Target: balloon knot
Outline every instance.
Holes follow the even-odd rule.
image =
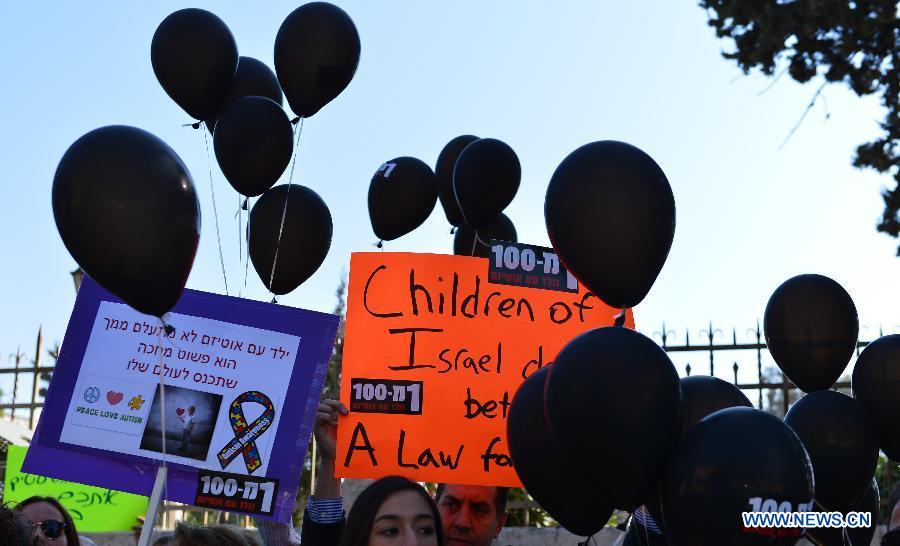
[[[246,211],[247,209],[248,211],[248,204],[249,198],[245,197],[245,198],[242,204],[241,209]]]
[[[374,246],[379,249],[383,248],[383,241],[379,240]]]
[[[455,234],[457,229],[456,226],[455,226],[450,229],[450,234],[453,235]]]
[[[621,327],[625,325],[626,314],[626,310],[624,309],[614,316],[614,326]]]
[[[202,122],[198,121],[198,122],[192,124],[191,127],[196,130],[200,128]]]
[[[273,299],[272,297],[271,303],[276,304],[274,303],[279,303],[277,302],[277,298],[273,296]]]
[[[301,118],[298,116],[299,117],[295,117],[291,122],[293,125],[297,125],[299,122]]]

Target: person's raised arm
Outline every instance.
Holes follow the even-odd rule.
[[[340,498],[341,494],[340,480],[335,477],[336,443],[336,434],[339,415],[348,415],[348,410],[340,401],[327,399],[321,402],[318,407],[314,427],[314,433],[321,459],[320,468],[314,488],[313,495],[317,499],[333,499]]]
[[[344,513],[340,481],[334,475],[336,452],[336,431],[339,414],[345,415],[349,412],[339,401],[326,399],[319,403],[314,424],[314,433],[320,456],[321,465],[313,491],[307,502],[302,531],[302,539],[289,525],[257,519],[257,526],[264,544],[268,546],[291,546],[302,543],[323,546],[335,546],[339,543],[344,525]]]

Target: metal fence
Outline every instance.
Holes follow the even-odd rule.
[[[692,339],[689,330],[684,332],[683,343],[678,343],[676,331],[667,329],[664,322],[661,328],[650,335],[669,355],[681,375],[686,377],[699,372],[731,381],[740,389],[752,393],[747,397],[761,409],[783,417],[790,405],[800,394],[796,386],[784,376],[771,359],[759,323],[754,328],[746,329],[739,342],[737,328],[732,328],[729,336],[722,329],[714,328],[711,323]],[[0,363],[0,384],[8,385],[7,377],[13,375],[11,392],[4,388],[0,396],[0,418],[20,421],[33,429],[43,403],[42,382],[48,380],[54,369],[53,362],[42,363],[47,355],[43,355],[42,333],[39,329],[36,340],[34,356],[30,358],[19,350],[8,356],[5,366]],[[168,503],[161,511],[161,524],[168,529],[174,520],[187,518],[200,523],[226,522],[248,525],[250,518]],[[539,507],[532,500],[510,501],[509,509],[525,511],[523,521],[528,522],[528,512]],[[849,393],[850,383],[845,374],[832,388]],[[883,492],[888,492],[893,485],[889,471],[884,483],[880,484]],[[856,356],[871,341],[857,341]],[[310,487],[312,491],[313,473],[309,473]],[[879,328],[877,337],[883,336],[883,329]],[[883,493],[882,503],[888,501]],[[6,465],[4,456],[0,465]]]
[[[43,406],[42,379],[48,383],[55,366],[55,362],[50,362],[43,366],[43,356],[42,329],[39,328],[36,339],[34,356],[29,359],[27,354],[22,352],[20,346],[14,354],[8,355],[6,367],[0,366],[0,385],[6,385],[8,376],[13,375],[11,394],[4,389],[0,391],[0,416],[13,420],[24,418],[22,414],[27,414],[27,426],[33,430],[36,425],[40,410]],[[27,391],[26,400],[22,401],[22,395]]]

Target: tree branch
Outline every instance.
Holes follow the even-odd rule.
[[[815,104],[822,91],[828,82],[826,81],[822,83],[816,91],[800,118],[791,130],[785,139],[778,148],[779,151],[784,147],[800,126],[808,114]]]

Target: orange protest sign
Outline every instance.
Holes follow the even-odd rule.
[[[352,411],[339,421],[336,472],[341,477],[376,478],[397,473],[418,481],[507,486],[520,486],[506,444],[506,417],[516,390],[526,377],[552,362],[560,348],[584,330],[613,324],[619,310],[608,307],[584,288],[569,292],[490,283],[488,259],[445,255],[398,253],[353,253],[351,262],[340,400]],[[625,325],[633,328],[633,317],[627,312]]]

